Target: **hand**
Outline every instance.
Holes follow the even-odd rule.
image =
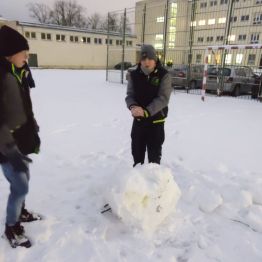
[[[31,159],[21,153],[18,148],[15,145],[11,147],[6,149],[4,153],[4,154],[15,171],[20,172],[28,172],[28,163],[31,163],[32,161]]]
[[[131,109],[132,116],[136,118],[140,117],[144,117],[144,109],[142,107],[138,106],[133,106]]]

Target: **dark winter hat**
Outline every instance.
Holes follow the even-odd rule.
[[[142,60],[146,58],[151,59],[157,61],[157,57],[155,48],[151,45],[144,45],[141,47],[141,51],[140,60]]]
[[[29,50],[29,46],[27,41],[20,33],[13,29],[5,25],[1,27],[0,32],[0,56],[11,56],[15,54],[21,52],[19,51]]]

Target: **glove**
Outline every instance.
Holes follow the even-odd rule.
[[[21,153],[17,147],[18,146],[12,145],[14,146],[8,147],[6,148],[3,153],[6,157],[9,162],[12,166],[15,171],[20,172],[28,172],[28,163],[32,163],[32,160],[26,156]]]

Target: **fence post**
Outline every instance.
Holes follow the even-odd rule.
[[[192,63],[192,56],[193,56],[192,52],[194,37],[194,24],[193,24],[195,20],[196,4],[196,0],[193,0],[191,6],[191,19],[190,28],[189,45],[188,63],[187,84],[187,94],[189,91],[189,86],[191,77]]]
[[[164,20],[165,18],[164,22],[165,20],[164,27],[164,32],[163,51],[164,52],[163,57],[163,65],[167,64],[166,63],[166,58],[167,46],[167,42],[168,26],[168,22],[169,6],[169,0],[167,0],[166,3],[165,9],[165,13]]]
[[[224,45],[228,45],[228,40],[231,27],[231,19],[233,11],[234,0],[231,0],[230,3],[230,7],[229,7],[227,16],[225,32],[225,38],[223,42]],[[222,55],[222,65],[221,63],[222,69],[222,75],[217,77],[221,77],[220,78],[219,90],[218,95],[220,95],[222,90],[223,90],[224,86],[224,70],[226,57],[228,52],[227,49],[224,49]]]
[[[110,15],[108,11],[108,16],[107,23],[108,21],[107,30],[107,58],[106,73],[106,81],[110,80],[109,79],[109,47],[110,31],[109,19]]]
[[[125,52],[125,47],[126,31],[126,7],[124,11],[124,15],[123,20],[124,18],[123,25],[123,31],[122,46],[122,57],[121,72],[121,81],[122,85],[124,82],[124,68]]]
[[[146,5],[145,3],[143,11],[142,24],[142,43],[140,44],[144,45],[145,41],[145,35],[146,21]]]

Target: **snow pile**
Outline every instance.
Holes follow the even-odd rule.
[[[121,177],[117,183],[112,187],[109,193],[108,199],[114,213],[122,219],[124,223],[143,229],[147,233],[153,233],[157,228],[169,215],[175,211],[177,203],[182,193],[174,180],[171,170],[165,167],[160,166],[156,164],[148,164],[150,165],[138,166],[125,175]]]

